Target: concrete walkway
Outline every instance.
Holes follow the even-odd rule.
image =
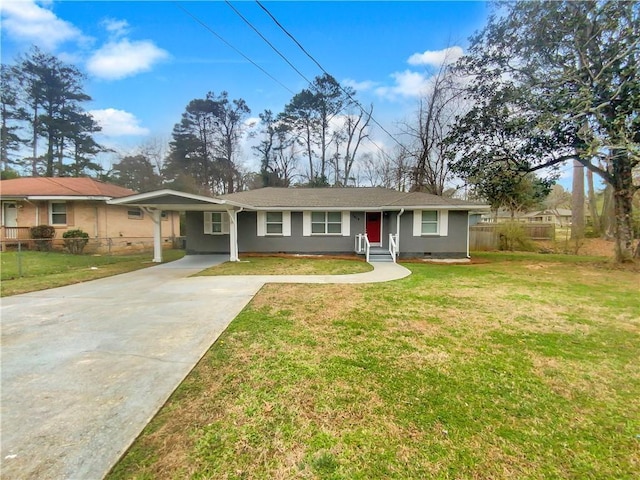
[[[265,283],[364,283],[394,280],[410,275],[408,269],[392,263],[376,263],[372,272],[351,275],[188,277],[196,272],[227,260],[227,256],[187,256],[179,261],[89,282],[4,298],[1,309],[1,478],[6,479],[60,479],[97,480],[103,478],[212,344]]]

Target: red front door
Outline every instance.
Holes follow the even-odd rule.
[[[370,243],[380,243],[381,239],[381,212],[366,212],[366,231],[367,237]]]

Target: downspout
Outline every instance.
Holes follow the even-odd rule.
[[[467,258],[471,259],[470,258],[470,252],[469,248],[470,244],[470,212],[468,212],[467,221],[467,249],[466,247],[467,253]]]
[[[400,218],[403,214],[405,210],[403,207],[397,215],[396,220],[397,225],[396,226],[396,245],[398,253],[398,257],[400,254]]]

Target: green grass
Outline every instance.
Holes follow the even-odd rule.
[[[359,259],[339,259],[328,257],[322,257],[262,256],[252,256],[248,257],[241,257],[241,262],[226,262],[220,265],[209,268],[196,275],[200,276],[233,275],[323,275],[332,274],[336,275],[366,272],[372,270],[371,265]]]
[[[50,252],[22,251],[24,252],[0,252],[1,269],[0,274],[0,295],[5,296],[57,287],[132,271],[154,265],[152,261],[153,255],[149,253],[130,255],[75,255],[66,253]],[[171,261],[182,257],[185,252],[178,250],[163,250],[163,261]]]
[[[485,254],[484,264],[466,265],[407,264],[414,274],[400,281],[368,285],[267,285],[229,326],[107,478],[112,479],[220,478],[405,479],[430,478],[455,479],[635,479],[640,461],[640,324],[639,275],[633,271],[617,270],[577,257]]]

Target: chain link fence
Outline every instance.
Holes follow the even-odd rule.
[[[153,237],[111,237],[107,238],[99,238],[79,239],[75,238],[59,239],[5,239],[1,241],[2,279],[18,278],[39,272],[44,273],[49,272],[53,273],[78,266],[92,268],[114,262],[108,259],[114,257],[149,254],[150,260],[153,254]],[[163,249],[185,249],[185,237],[175,237],[163,237],[162,242]]]

